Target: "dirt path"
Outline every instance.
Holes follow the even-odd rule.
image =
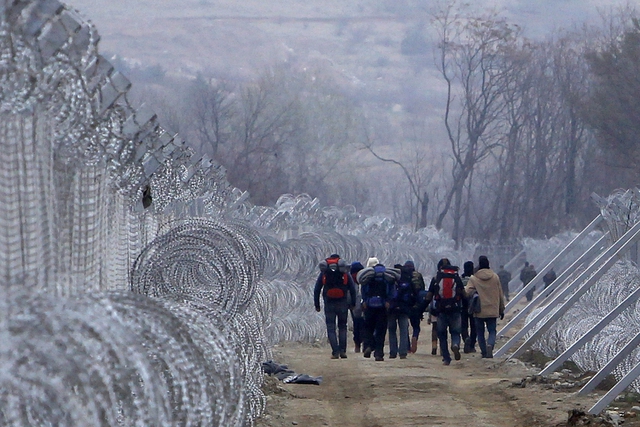
[[[537,370],[526,366],[520,361],[506,362],[500,359],[481,359],[479,353],[462,355],[462,360],[443,367],[440,356],[432,356],[424,345],[405,360],[386,358],[384,362],[378,362],[350,352],[347,360],[331,360],[329,347],[297,343],[286,343],[274,349],[277,362],[287,364],[296,372],[323,377],[322,385],[281,384],[270,383],[275,392],[270,393],[267,414],[257,424],[261,427],[272,427],[298,425],[311,427],[322,426],[363,427],[402,426],[474,426],[501,427],[526,426],[555,426],[565,424],[569,410],[576,408],[589,408],[598,397],[578,397],[572,392],[558,392],[530,382],[523,388],[514,386],[524,378],[536,374]]]

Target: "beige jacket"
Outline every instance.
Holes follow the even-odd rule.
[[[481,269],[476,272],[469,280],[465,289],[466,297],[470,297],[477,291],[480,301],[481,311],[473,316],[481,318],[495,318],[499,317],[500,313],[504,313],[505,306],[503,293],[498,275],[490,269]]]

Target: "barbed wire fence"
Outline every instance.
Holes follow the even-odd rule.
[[[2,278],[0,306],[0,425],[202,425],[249,426],[265,409],[261,363],[271,357],[271,345],[283,340],[314,340],[326,336],[324,319],[313,310],[311,297],[319,260],[336,251],[349,261],[375,256],[390,265],[410,258],[428,275],[442,256],[461,261],[473,258],[473,245],[456,252],[449,236],[430,227],[416,232],[384,218],[361,215],[352,207],[324,207],[307,195],[283,195],[273,207],[255,206],[248,201],[248,194],[228,185],[223,168],[206,157],[198,157],[178,136],[167,133],[147,106],[132,106],[126,94],[131,84],[98,53],[98,32],[74,10],[54,0],[2,0],[0,12],[0,254]],[[557,351],[571,339],[570,327],[587,328],[596,306],[624,296],[610,289],[585,298],[585,309],[570,316],[582,316],[583,323],[558,328],[543,351]],[[544,255],[572,237],[568,235],[551,242],[524,242],[530,253]],[[632,288],[635,265],[622,263],[603,284],[625,277]],[[618,344],[607,338],[598,351],[611,353]],[[583,366],[601,362],[593,352],[585,352]],[[637,331],[622,323],[628,334]],[[627,317],[637,323],[631,309]]]

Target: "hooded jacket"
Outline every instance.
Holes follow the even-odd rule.
[[[497,318],[505,310],[504,296],[498,275],[488,268],[484,268],[477,271],[474,275],[470,277],[465,290],[467,297],[473,296],[474,292],[477,292],[480,299],[481,311],[473,315],[476,317],[481,318]]]

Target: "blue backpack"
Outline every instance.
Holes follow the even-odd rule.
[[[387,293],[387,287],[388,283],[385,276],[386,268],[384,265],[379,264],[374,267],[374,277],[369,286],[369,294],[366,303],[368,307],[375,308],[380,308],[384,306]]]
[[[411,307],[415,305],[416,299],[414,294],[412,284],[409,282],[403,281],[396,284],[394,291],[394,300],[397,307],[403,308],[407,308]]]

